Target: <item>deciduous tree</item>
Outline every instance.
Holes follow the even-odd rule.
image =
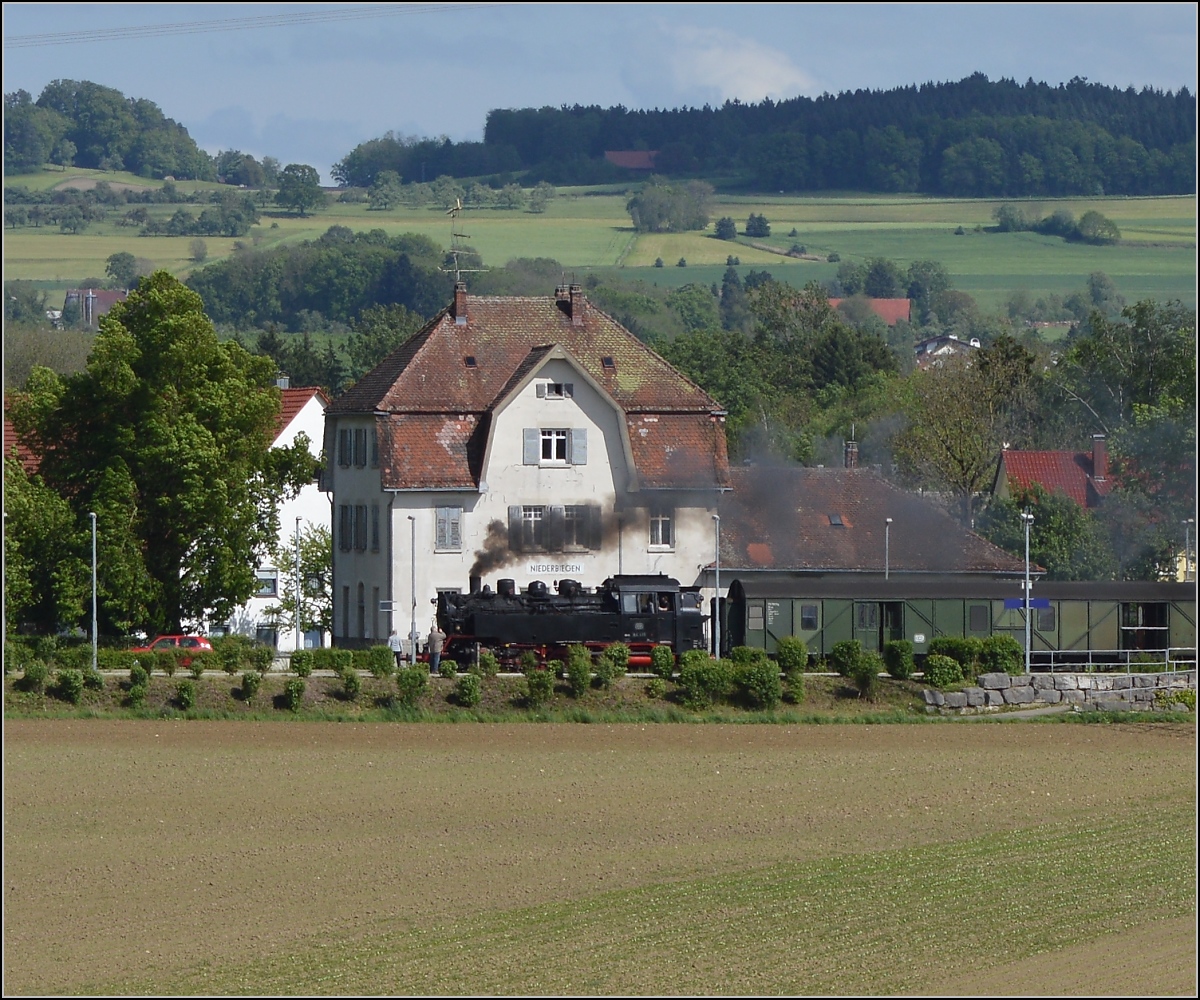
[[[279,175],[279,188],[275,197],[276,203],[303,216],[311,209],[324,205],[325,197],[320,185],[318,172],[313,167],[303,164],[288,164]]]

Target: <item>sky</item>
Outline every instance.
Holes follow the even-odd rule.
[[[355,4],[3,4],[4,93],[27,89],[35,98],[52,79],[89,80],[156,103],[210,152],[231,148],[315,166],[330,184],[330,168],[358,144],[387,132],[480,140],[489,109],[589,104],[643,108],[746,102],[961,79],[973,73],[1058,84],[1077,76],[1108,85],[1197,90],[1197,10],[1194,4],[503,4],[497,3]]]

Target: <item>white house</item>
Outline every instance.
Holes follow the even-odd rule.
[[[492,583],[507,576],[523,587],[533,580],[571,579],[593,587],[615,574],[668,574],[691,586],[713,557],[716,502],[729,483],[723,412],[715,401],[588,300],[579,286],[561,287],[552,298],[474,297],[459,283],[453,303],[330,406],[326,413],[323,488],[332,493],[334,552],[334,643],[351,646],[380,642],[395,628],[407,636],[413,623],[421,636],[429,629],[438,591],[464,591],[474,575]]]
[[[226,622],[210,625],[209,631],[214,634],[240,633],[285,650],[296,649],[298,637],[294,628],[279,631],[266,617],[266,609],[277,603],[283,574],[293,575],[291,566],[281,568],[268,564],[258,566],[259,591]],[[282,402],[277,433],[272,446],[285,447],[292,445],[301,432],[309,437],[311,453],[319,459],[324,427],[324,417],[329,401],[323,390],[315,387],[290,388],[281,380]],[[329,499],[314,482],[303,487],[297,496],[279,502],[280,540],[291,552],[298,526],[301,532],[313,526],[326,526],[329,522]],[[303,646],[310,647],[325,645],[325,637],[318,631],[303,635]]]

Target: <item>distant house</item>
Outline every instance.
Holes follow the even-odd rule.
[[[620,151],[605,151],[604,155],[607,162],[621,168],[633,170],[644,170],[649,171],[654,169],[658,151],[638,150],[622,150]]]
[[[278,567],[268,562],[257,567],[259,591],[227,621],[210,623],[209,630],[212,634],[237,633],[253,637],[266,644],[289,650],[296,647],[298,638],[293,628],[282,632],[266,617],[266,608],[279,603],[281,576],[291,570],[291,566]],[[286,447],[294,443],[300,432],[307,435],[313,455],[319,458],[323,434],[325,413],[330,401],[319,387],[291,388],[281,379],[282,402],[273,447]],[[312,526],[329,526],[330,504],[314,481],[303,487],[295,499],[279,501],[280,541],[290,548],[297,529],[297,520],[302,531]],[[304,647],[318,647],[325,644],[325,637],[317,631],[302,636]]]
[[[69,289],[65,295],[63,311],[65,312],[73,306],[78,308],[82,323],[85,327],[96,328],[100,318],[106,314],[116,303],[125,301],[129,293],[125,290],[89,289]]]
[[[982,347],[978,338],[972,338],[968,341],[960,340],[956,335],[948,334],[928,338],[917,343],[914,347],[917,368],[924,369],[938,367],[951,358],[969,356]]]
[[[893,326],[901,320],[909,322],[911,318],[911,300],[904,298],[879,298],[863,297],[873,313],[878,316],[889,326]],[[829,298],[830,306],[836,309],[843,302],[848,300],[841,298]]]
[[[1095,508],[1112,489],[1112,481],[1109,477],[1107,449],[1105,435],[1095,434],[1091,452],[1055,451],[1032,451],[1004,450],[1001,455],[993,490],[995,497],[1006,499],[1018,492],[1037,485],[1050,494],[1059,493],[1068,497],[1084,508]]]
[[[27,475],[32,475],[38,472],[39,464],[38,458],[27,445],[20,441],[16,431],[10,420],[5,416],[3,423],[3,444],[5,456],[15,456],[21,464]]]

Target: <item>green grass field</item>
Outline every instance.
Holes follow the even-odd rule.
[[[732,216],[741,227],[751,212],[764,214],[771,223],[772,237],[754,242],[777,248],[781,253],[715,240],[709,233],[634,234],[625,207],[627,193],[565,188],[542,215],[516,211],[467,210],[458,225],[492,268],[518,257],[551,257],[575,274],[602,269],[665,286],[719,281],[729,255],[739,257],[743,271],[762,268],[796,285],[832,278],[837,265],[782,256],[796,242],[822,258],[835,251],[844,261],[884,256],[904,266],[918,258],[943,261],[957,288],[974,295],[985,309],[996,309],[1011,291],[1026,290],[1034,297],[1078,291],[1091,271],[1105,271],[1127,299],[1175,299],[1196,304],[1196,197],[1063,199],[1021,203],[1029,214],[1041,216],[1063,207],[1078,216],[1093,208],[1110,217],[1122,230],[1123,241],[1116,246],[1094,247],[1030,233],[985,233],[999,201],[846,195],[818,197],[719,196],[712,217]],[[76,236],[49,228],[9,230],[5,242],[5,276],[33,280],[48,288],[65,288],[85,276],[102,276],[107,255],[125,250],[185,277],[192,269],[186,238],[141,238],[107,220]],[[332,225],[344,225],[357,231],[417,232],[448,246],[452,224],[439,208],[370,212],[364,204],[335,204],[305,219],[272,210],[244,241],[259,247],[316,238]],[[99,178],[146,185],[144,178],[75,170],[67,173],[68,183]],[[50,171],[11,181],[44,187],[63,182],[63,173]],[[234,239],[208,238],[209,263],[233,252]],[[169,215],[177,206],[156,206],[153,213]]]

